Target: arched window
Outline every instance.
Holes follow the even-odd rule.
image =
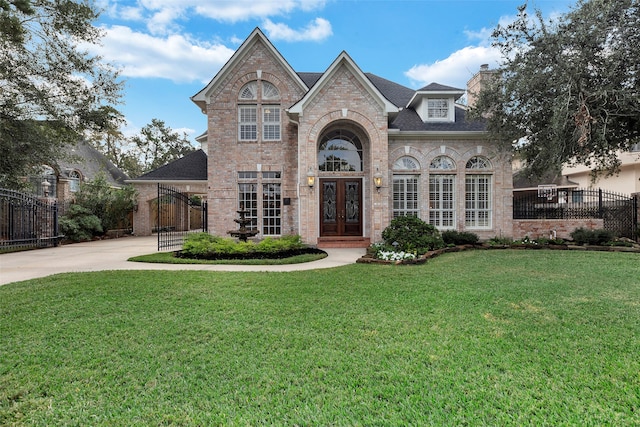
[[[75,192],[79,191],[81,179],[81,175],[78,171],[74,170],[73,170],[68,173],[70,185],[70,190],[71,192]]]
[[[437,157],[432,160],[429,167],[432,172],[429,176],[429,223],[441,229],[450,229],[455,227],[456,223],[456,193],[455,189],[456,177],[455,173],[456,167],[454,160],[447,156],[442,155]]]
[[[450,157],[446,156],[439,156],[434,158],[430,164],[430,169],[439,170],[455,170],[456,168],[455,162]]]
[[[240,89],[238,97],[238,139],[241,141],[279,141],[281,138],[281,121],[280,94],[276,86],[266,81],[261,81],[261,94],[258,90],[259,86],[258,81],[251,81],[246,84]]]
[[[342,129],[338,129],[325,133],[321,139],[318,152],[318,167],[320,171],[335,172],[341,171],[362,172],[363,168],[363,152],[362,145],[359,139],[353,132]]]
[[[467,173],[465,179],[465,225],[469,228],[478,228],[482,229],[491,228],[492,224],[492,175],[488,173],[492,166],[489,160],[480,156],[475,156],[467,161],[466,166]]]
[[[467,161],[466,165],[466,169],[476,170],[483,169],[491,169],[491,164],[489,160],[483,157],[479,156],[475,156],[473,157]]]
[[[415,158],[409,156],[405,156],[400,158],[393,164],[393,169],[398,171],[403,170],[419,170],[420,168],[419,164]]]
[[[418,161],[414,158],[409,156],[404,156],[396,160],[393,165],[394,174],[393,177],[393,217],[404,216],[419,216],[419,181],[420,175],[415,173],[420,169]]]

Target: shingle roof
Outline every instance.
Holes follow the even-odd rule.
[[[147,180],[151,181],[164,180],[198,180],[207,181],[207,156],[203,150],[199,149],[188,154],[181,158],[167,164],[136,178],[136,180]]]
[[[104,173],[108,183],[114,186],[122,186],[129,177],[123,171],[118,168],[105,156],[91,145],[85,141],[81,141],[67,150],[67,158],[58,159],[57,166],[62,174],[67,174],[73,170],[79,170],[85,178],[90,180],[95,178],[100,173]]]
[[[415,110],[411,108],[407,108],[401,111],[391,124],[389,129],[397,129],[401,131],[460,131],[469,132],[486,130],[486,123],[482,120],[466,120],[466,112],[462,107],[455,106],[455,122],[423,122]]]
[[[423,92],[427,92],[432,91],[436,92],[445,91],[464,91],[464,89],[457,88],[440,84],[434,82],[418,90],[418,91]]]

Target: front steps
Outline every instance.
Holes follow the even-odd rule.
[[[370,237],[363,237],[359,236],[355,237],[345,236],[337,236],[335,237],[319,237],[318,240],[317,247],[321,249],[328,248],[367,248],[370,244]]]

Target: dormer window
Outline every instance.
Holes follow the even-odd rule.
[[[427,104],[427,115],[428,119],[433,120],[447,120],[449,115],[449,101],[446,99],[428,99]]]
[[[464,90],[433,83],[417,91],[407,105],[407,108],[413,108],[422,120],[424,122],[455,122],[455,103],[465,92]]]

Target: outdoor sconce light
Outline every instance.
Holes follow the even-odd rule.
[[[377,191],[379,191],[382,185],[382,175],[377,168],[377,172],[374,174],[373,181],[375,186]]]
[[[315,183],[315,176],[313,171],[312,168],[309,168],[309,170],[307,174],[307,183],[309,187],[309,188],[313,188]]]

